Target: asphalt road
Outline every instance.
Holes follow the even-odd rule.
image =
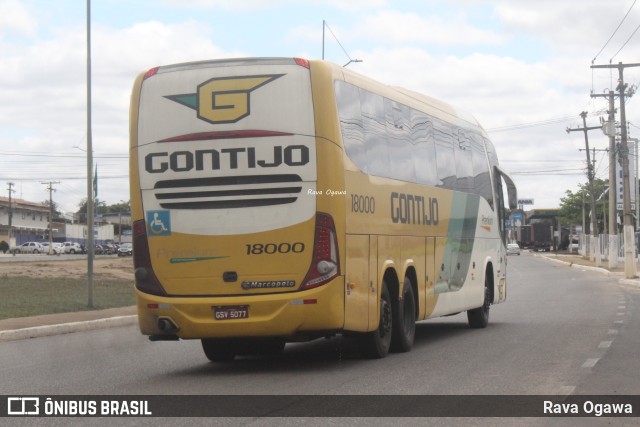
[[[640,394],[640,288],[622,284],[601,274],[560,265],[524,253],[508,259],[508,302],[492,307],[489,327],[481,330],[468,329],[465,314],[418,323],[414,348],[409,353],[393,354],[382,360],[363,360],[351,340],[338,338],[301,344],[288,344],[282,356],[270,358],[245,357],[228,364],[214,364],[207,361],[198,341],[163,342],[153,343],[140,335],[136,327],[121,327],[56,336],[0,343],[0,394],[5,395],[118,395],[122,394],[221,395],[350,395],[496,395]],[[551,420],[547,423],[527,419],[518,421],[520,425],[586,425],[577,419]],[[281,425],[275,418],[232,419],[244,425]],[[472,425],[515,425],[513,420],[494,419],[488,424],[475,420]],[[614,419],[611,425],[637,425],[637,419]],[[461,425],[448,418],[436,420],[436,425]],[[205,422],[201,419],[191,418],[189,424]],[[361,425],[354,418],[346,425]],[[462,425],[469,425],[470,419],[464,419]]]

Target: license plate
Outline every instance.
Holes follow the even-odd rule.
[[[223,320],[244,319],[249,317],[249,305],[239,305],[237,306],[214,306],[213,308],[214,316],[216,320]]]

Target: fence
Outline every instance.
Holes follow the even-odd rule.
[[[590,249],[594,246],[594,242],[593,236],[581,234],[579,241],[579,254],[586,257],[590,256],[595,256]],[[610,244],[609,235],[600,233],[598,241],[601,258],[604,261],[609,259],[609,248]],[[624,234],[622,234],[612,236],[614,237],[612,244],[617,245],[617,259],[620,263],[624,261]],[[638,241],[637,237],[634,245],[635,251],[635,257],[638,258]]]

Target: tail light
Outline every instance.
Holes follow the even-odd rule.
[[[144,220],[139,220],[134,222],[132,227],[133,237],[133,255],[135,283],[136,288],[142,292],[149,294],[163,296],[167,295],[165,291],[156,276],[152,268],[146,230],[146,224]]]
[[[337,238],[334,222],[332,218],[329,214],[318,212],[316,216],[314,247],[312,262],[308,272],[300,288],[302,290],[314,288],[325,284],[339,275],[340,271]]]
[[[295,63],[298,65],[308,69],[310,68],[310,64],[308,60],[307,59],[299,58],[294,58]]]
[[[145,74],[142,80],[145,80],[153,76],[158,72],[159,68],[160,67],[156,67],[149,69]]]

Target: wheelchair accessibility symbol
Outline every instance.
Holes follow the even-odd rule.
[[[171,234],[171,229],[170,212],[165,210],[161,211],[147,211],[147,220],[148,236],[167,236]]]

